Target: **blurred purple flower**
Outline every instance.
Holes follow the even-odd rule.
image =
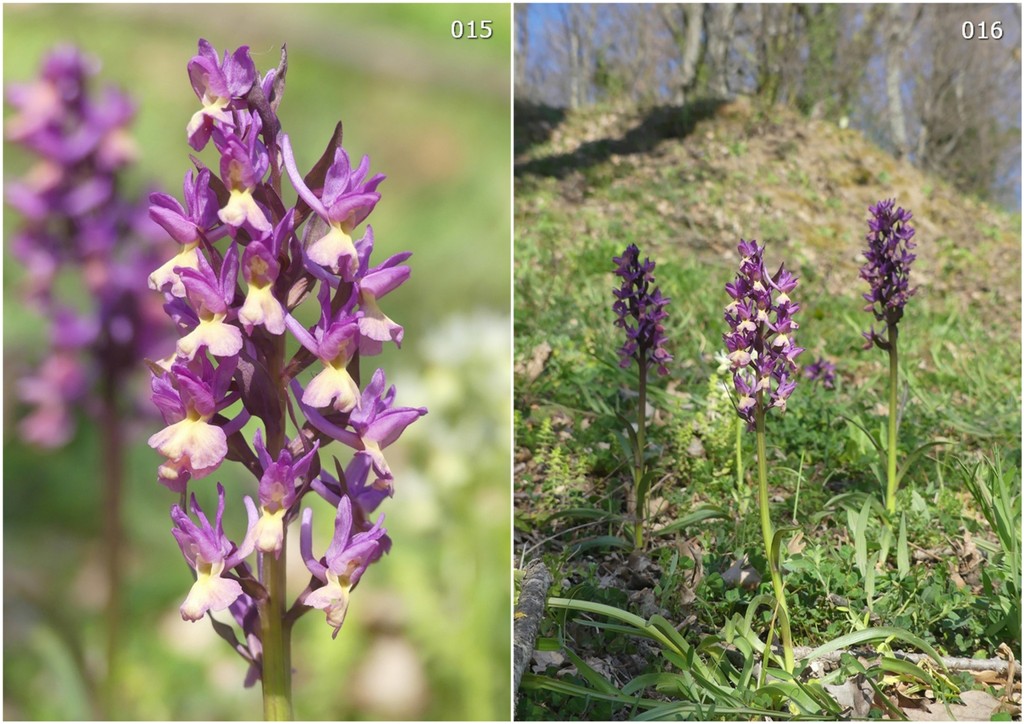
[[[804,375],[809,379],[816,382],[820,382],[824,388],[829,390],[834,389],[835,385],[836,369],[835,365],[824,358],[818,358],[815,362],[804,368]]]

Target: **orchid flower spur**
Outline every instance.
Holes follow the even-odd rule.
[[[612,305],[617,317],[614,323],[626,331],[626,341],[619,350],[620,367],[627,368],[636,360],[638,367],[638,406],[634,450],[633,480],[634,494],[629,506],[634,517],[634,544],[638,549],[643,546],[646,517],[646,497],[650,482],[650,475],[645,463],[646,443],[646,395],[649,368],[656,367],[660,375],[667,375],[667,363],[673,360],[665,348],[666,339],[663,322],[668,316],[665,308],[670,300],[662,295],[660,289],[654,285],[654,262],[647,258],[641,264],[639,248],[634,244],[629,244],[620,257],[614,257],[613,261],[617,266],[615,275],[622,279],[621,286],[613,291],[616,300]]]
[[[24,270],[19,289],[26,306],[45,320],[43,341],[20,347],[38,354],[35,360],[16,360],[13,366],[34,365],[34,371],[25,373],[16,388],[19,401],[30,408],[19,424],[19,434],[27,442],[45,448],[59,448],[71,440],[82,417],[93,421],[103,449],[101,473],[84,478],[102,480],[103,537],[107,599],[105,607],[106,651],[100,714],[108,718],[120,717],[119,704],[122,551],[130,549],[121,525],[126,431],[151,412],[136,395],[142,361],[168,342],[172,330],[146,283],[150,271],[171,246],[145,213],[145,202],[126,193],[126,173],[140,153],[129,131],[136,109],[130,97],[117,88],[96,88],[100,62],[65,44],[48,52],[34,81],[6,84],[6,96],[12,111],[5,123],[6,139],[26,152],[31,165],[21,177],[4,179],[6,200],[21,218],[12,233],[10,250]]]
[[[725,308],[724,316],[730,330],[723,335],[733,373],[737,415],[756,433],[760,512],[762,532],[778,608],[786,671],[793,672],[795,664],[792,637],[780,563],[772,551],[773,532],[769,508],[767,473],[767,452],[765,422],[768,411],[774,408],[784,412],[788,398],[796,388],[796,357],[805,350],[795,345],[794,334],[799,326],[792,317],[800,308],[790,296],[797,286],[797,280],[782,264],[773,276],[768,273],[764,261],[764,246],[759,246],[755,240],[741,240],[738,249],[741,259],[737,276],[724,287],[732,301]]]
[[[884,335],[876,332],[873,325],[868,332],[862,333],[866,340],[865,350],[876,346],[888,352],[890,367],[887,461],[886,508],[889,513],[896,512],[896,495],[899,481],[897,469],[898,395],[898,323],[902,319],[906,303],[917,290],[909,286],[910,266],[917,256],[911,251],[917,246],[913,239],[916,230],[909,224],[913,214],[901,207],[895,207],[895,200],[881,200],[869,209],[873,218],[869,220],[868,246],[864,253],[866,262],[860,271],[860,277],[869,283],[871,289],[862,295],[868,303],[864,309],[873,313],[877,321],[885,323],[886,329]]]
[[[365,388],[360,387],[362,359],[380,353],[385,342],[401,343],[405,330],[385,314],[380,300],[410,278],[406,251],[375,265],[370,260],[375,239],[369,225],[358,242],[351,235],[381,201],[379,174],[367,179],[369,158],[353,170],[338,128],[313,170],[302,175],[276,112],[284,94],[288,59],[283,49],[279,66],[263,74],[257,73],[246,46],[219,56],[209,43],[200,40],[198,53],[188,65],[189,78],[202,104],[186,128],[189,145],[200,150],[212,139],[220,175],[196,161],[184,182],[184,204],[164,194],[152,195],[150,213],[182,250],[150,276],[150,285],[164,294],[166,311],[181,335],[171,357],[153,364],[153,398],[168,426],[151,436],[149,444],[166,458],[158,473],[159,480],[182,497],[173,510],[174,534],[197,579],[180,612],[185,620],[196,621],[213,611],[228,609],[243,637],[216,627],[248,664],[247,685],[262,681],[265,717],[275,719],[291,717],[290,633],[296,618],[313,608],[323,610],[335,637],[340,631],[358,581],[391,547],[381,514],[372,526],[368,517],[394,490],[394,476],[382,452],[426,409],[395,406],[396,388],[385,390],[384,371],[376,368]],[[234,496],[250,516],[247,530],[232,540],[222,529],[223,514],[232,502],[219,484],[216,522],[211,525],[192,498],[193,523],[184,504],[189,490],[228,461],[240,462],[253,476],[254,495]],[[322,558],[312,555],[312,508],[302,506],[310,494],[325,499],[335,511],[335,537]],[[310,573],[308,585],[295,601],[287,602],[288,527],[301,513],[300,555]],[[322,454],[335,441],[353,454],[346,470],[333,477],[322,469]],[[320,307],[318,321],[307,329],[298,308],[308,299]],[[299,197],[294,206],[285,206],[282,182],[287,175]],[[245,423],[255,418],[261,423],[250,438]]]

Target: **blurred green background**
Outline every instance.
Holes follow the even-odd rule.
[[[282,42],[290,49],[288,81],[280,115],[301,166],[309,167],[320,155],[337,120],[344,120],[346,147],[355,158],[369,153],[372,171],[388,174],[373,221],[378,262],[396,251],[412,249],[413,279],[386,299],[385,311],[407,329],[402,351],[377,358],[399,390],[398,403],[431,408],[388,452],[396,477],[396,497],[382,506],[394,543],[393,552],[364,576],[336,641],[318,610],[304,616],[296,627],[293,658],[295,715],[305,719],[505,719],[510,707],[510,463],[510,218],[509,5],[82,5],[4,6],[4,82],[29,80],[46,50],[61,40],[73,42],[102,61],[102,78],[128,89],[140,106],[133,129],[143,154],[130,180],[139,190],[154,182],[178,197],[189,162],[184,126],[198,106],[184,69],[202,36],[219,50],[248,44],[259,71],[276,65]],[[12,392],[18,373],[38,363],[45,326],[21,305],[15,293],[20,272],[4,247],[4,718],[79,719],[93,716],[83,672],[102,666],[104,579],[101,564],[98,441],[94,424],[81,424],[72,444],[54,453],[26,447],[15,437],[19,408]],[[161,424],[156,420],[132,429],[128,494],[122,716],[141,719],[260,719],[260,688],[242,689],[246,666],[205,623],[187,624],[177,611],[192,581],[170,532],[168,509],[177,498],[154,480],[159,458],[144,442]],[[231,462],[196,485],[208,505],[214,482],[222,479],[229,491],[227,534],[236,538],[245,522],[238,490],[254,494],[256,485]],[[452,40],[451,22],[492,19],[494,35],[490,40]],[[10,178],[26,169],[27,157],[5,145],[4,176]],[[313,521],[319,551],[330,535],[329,511],[321,506]],[[297,559],[288,581],[304,582],[308,576]],[[4,235],[7,239],[18,220],[5,207]],[[327,450],[347,460],[337,443]]]

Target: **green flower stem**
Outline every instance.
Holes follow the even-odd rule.
[[[120,627],[122,615],[121,551],[124,547],[122,524],[122,510],[124,467],[121,416],[117,405],[118,392],[112,380],[105,385],[102,406],[102,428],[100,434],[103,453],[104,487],[103,505],[105,513],[104,532],[105,564],[108,590],[105,609],[106,629],[106,674],[103,682],[102,699],[102,709],[107,719],[120,718],[118,711],[120,662]]]
[[[887,512],[891,514],[896,513],[897,471],[897,460],[898,384],[898,353],[897,349],[898,327],[894,324],[889,324],[888,328],[890,381],[888,421],[887,476],[887,487],[886,504]]]
[[[265,582],[269,596],[261,605],[260,616],[262,631],[263,657],[262,668],[264,719],[268,721],[285,721],[293,719],[291,699],[290,633],[290,627],[285,627],[286,563],[286,549],[283,543],[279,558],[269,555],[263,555]]]
[[[763,393],[759,391],[755,415],[757,443],[757,455],[759,486],[759,504],[762,530],[770,573],[780,613],[779,620],[783,643],[785,670],[791,674],[795,668],[794,650],[780,567],[771,550],[773,531],[770,517],[767,478],[767,463],[764,407],[761,398]]]
[[[636,549],[642,549],[644,544],[644,528],[646,521],[646,491],[642,491],[640,486],[645,473],[644,456],[646,445],[646,398],[647,366],[644,360],[639,360],[637,431],[637,448],[635,452],[634,491],[636,498],[636,504],[634,530],[634,541]]]

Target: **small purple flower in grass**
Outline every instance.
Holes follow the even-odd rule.
[[[216,122],[229,127],[233,124],[231,114],[227,112],[244,106],[243,100],[256,80],[256,71],[247,46],[242,46],[229,56],[228,51],[224,52],[223,60],[219,60],[215,49],[204,39],[199,39],[198,54],[188,63],[188,73],[193,89],[204,107],[194,114],[186,129],[189,145],[197,151],[202,150],[210,139]]]
[[[804,373],[807,378],[816,382],[820,382],[825,389],[832,390],[835,386],[836,366],[824,358],[818,358],[815,362],[804,368]]]
[[[732,300],[725,309],[725,318],[731,329],[723,337],[733,369],[738,413],[753,428],[757,405],[766,400],[765,409],[774,407],[784,411],[789,396],[795,388],[796,357],[804,350],[794,344],[794,334],[799,326],[792,317],[800,308],[789,296],[797,284],[796,278],[781,265],[773,277],[768,274],[763,261],[764,248],[753,241],[741,240],[738,249],[742,258],[738,275],[725,288]]]
[[[253,551],[253,536],[248,534],[240,546],[232,542],[224,534],[222,523],[225,501],[225,492],[223,486],[217,483],[218,503],[215,522],[212,526],[196,501],[195,495],[191,495],[191,509],[198,521],[198,526],[178,504],[171,507],[171,517],[175,527],[172,532],[185,558],[195,571],[197,578],[180,609],[183,620],[194,621],[201,619],[208,610],[219,611],[227,608],[242,595],[242,588],[238,581],[225,577],[225,573],[241,563]],[[255,506],[247,498],[246,503],[249,519],[249,531],[253,530],[257,517]]]
[[[317,560],[312,553],[312,510],[307,508],[303,510],[300,543],[301,553],[308,569],[323,585],[307,595],[304,601],[305,605],[325,611],[328,624],[335,629],[332,637],[336,637],[344,621],[349,604],[350,593],[355,587],[368,566],[376,561],[390,549],[391,542],[383,525],[383,513],[374,526],[363,532],[354,532],[352,505],[348,497],[342,497],[337,508],[334,537],[323,558]]]
[[[902,317],[905,305],[916,289],[909,286],[910,266],[917,256],[910,252],[917,246],[913,239],[916,230],[909,223],[913,214],[901,207],[895,208],[895,199],[881,201],[868,208],[873,217],[869,221],[868,248],[863,252],[867,261],[860,270],[860,277],[869,283],[871,289],[862,295],[868,303],[864,309],[872,312],[877,320],[885,323],[887,328],[896,325]],[[866,338],[865,350],[876,345],[886,350],[889,343],[886,335],[876,333],[873,327],[862,335]]]
[[[631,244],[626,248],[621,257],[614,257],[612,261],[618,265],[615,274],[623,279],[621,287],[613,291],[617,301],[612,306],[617,315],[616,325],[626,330],[627,339],[619,351],[621,368],[627,368],[634,359],[639,364],[647,367],[656,366],[660,375],[667,374],[667,363],[673,359],[664,347],[666,340],[663,323],[669,314],[665,309],[670,299],[662,296],[660,289],[654,286],[654,262],[648,259],[640,263],[638,246]]]

